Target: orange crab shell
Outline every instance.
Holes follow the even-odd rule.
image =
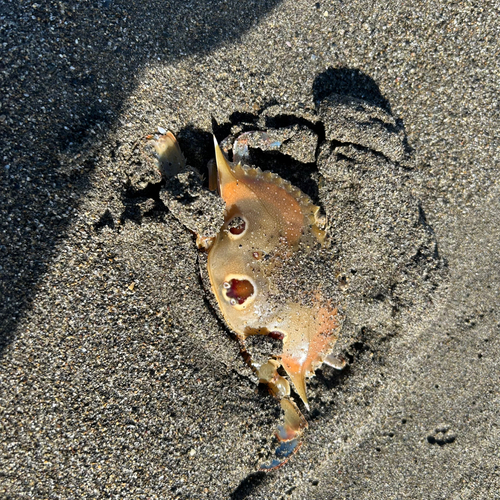
[[[323,242],[325,234],[318,224],[317,215],[319,210],[305,194],[275,174],[239,164],[231,166],[215,141],[218,190],[226,205],[224,225],[209,248],[207,263],[209,278],[220,309],[229,327],[243,339],[249,335],[283,332],[283,352],[281,363],[303,401],[307,404],[305,377],[314,374],[314,370],[331,350],[337,338],[337,310],[317,292],[312,304],[305,305],[304,301],[278,300],[273,292],[277,269],[281,266],[286,266],[288,258],[299,248],[314,248],[314,243]]]

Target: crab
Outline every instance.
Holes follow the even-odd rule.
[[[347,364],[337,354],[346,355],[352,364],[360,353],[358,345],[368,345],[373,356],[378,340],[392,337],[407,320],[404,315],[425,309],[444,269],[433,231],[427,223],[410,174],[414,164],[408,151],[404,129],[378,98],[369,102],[354,96],[329,93],[316,102],[316,109],[269,104],[254,115],[232,116],[220,129],[229,130],[231,135],[218,144],[214,137],[215,160],[209,162],[208,188],[198,171],[188,165],[173,134],[159,129],[159,135],[148,137],[147,148],[156,155],[156,166],[148,160],[135,178],[152,180],[160,188],[159,196],[173,216],[197,237],[201,278],[211,305],[239,343],[242,356],[257,377],[281,403],[285,418],[278,427],[276,457],[259,467],[266,471],[282,466],[299,448],[308,423],[304,416],[317,401],[314,385],[306,383],[324,363],[340,370]],[[322,211],[303,191],[322,201]],[[327,401],[331,398],[323,393],[322,400]]]
[[[223,219],[216,230],[207,230],[203,225],[191,226],[199,249],[206,254],[202,271],[208,278],[216,307],[221,317],[240,343],[241,352],[261,383],[266,384],[271,394],[279,400],[284,413],[284,423],[278,426],[276,436],[279,442],[273,461],[259,466],[263,470],[271,470],[283,465],[300,446],[300,438],[308,424],[292,394],[292,387],[304,407],[309,410],[306,381],[324,363],[340,370],[344,364],[331,353],[338,337],[341,323],[337,307],[325,282],[329,270],[320,264],[326,260],[320,257],[325,243],[326,233],[317,206],[299,189],[276,174],[247,164],[249,158],[247,144],[249,140],[264,142],[271,148],[278,144],[267,134],[260,131],[242,134],[232,146],[233,162],[229,161],[214,136],[215,162],[209,163],[209,188],[223,200]],[[194,174],[188,166],[177,141],[170,131],[152,142],[164,177]],[[260,340],[268,343],[269,350],[262,355],[254,354],[255,343]],[[178,203],[170,197],[168,207],[175,211]]]

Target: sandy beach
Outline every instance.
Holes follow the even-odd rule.
[[[118,0],[23,2],[4,1],[0,9],[1,68],[0,139],[2,154],[0,169],[0,497],[7,499],[104,499],[500,499],[500,281],[499,6],[496,2],[255,0],[141,1]],[[145,146],[148,137],[169,129],[175,134],[189,164],[207,178],[207,162],[214,157],[212,131],[219,139],[253,127],[263,130],[293,127],[304,135],[302,145],[265,156],[275,162],[261,168],[273,170],[309,195],[328,219],[332,291],[342,311],[343,329],[335,352],[348,361],[342,372],[323,365],[308,383],[310,411],[303,410],[309,425],[299,450],[282,468],[266,473],[258,469],[276,446],[275,431],[282,414],[279,405],[244,362],[234,335],[210,304],[214,301],[200,277],[200,261],[193,234],[166,201],[165,184]],[[200,217],[212,217],[209,206]]]

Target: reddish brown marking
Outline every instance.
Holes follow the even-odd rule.
[[[230,233],[234,235],[239,235],[241,234],[245,231],[246,225],[245,221],[241,218],[239,217],[235,217],[228,225]]]
[[[272,331],[268,333],[268,336],[276,340],[283,340],[284,336],[284,333],[277,331]]]
[[[247,280],[232,279],[229,282],[230,287],[227,290],[226,295],[231,299],[235,299],[240,305],[244,303],[254,292],[254,288],[251,282]]]

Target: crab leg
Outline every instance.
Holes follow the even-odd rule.
[[[299,439],[303,432],[308,426],[307,422],[295,403],[290,398],[290,386],[287,380],[279,374],[277,370],[280,364],[277,360],[271,359],[264,364],[260,366],[254,363],[250,362],[251,367],[255,370],[260,382],[266,384],[271,394],[280,400],[281,406],[284,412],[284,423],[278,426],[276,434],[279,444],[275,451],[275,458],[268,464],[261,464],[260,469],[265,471],[269,471],[277,468],[283,465],[290,457],[294,453],[298,450],[301,444]]]

